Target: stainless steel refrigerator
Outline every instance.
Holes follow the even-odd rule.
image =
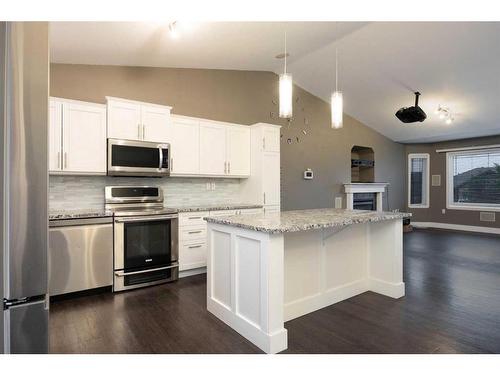
[[[48,353],[48,347],[47,247],[48,237],[48,164],[47,160],[49,63],[48,24],[44,22],[0,22],[0,199],[0,295],[3,307],[0,323],[0,353]]]

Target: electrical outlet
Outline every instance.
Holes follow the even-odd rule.
[[[215,190],[216,187],[215,182],[211,182],[211,190]]]
[[[446,212],[446,210],[444,209],[442,209],[442,214],[445,214]]]
[[[206,184],[206,190],[211,190],[211,184],[212,183],[208,182]]]

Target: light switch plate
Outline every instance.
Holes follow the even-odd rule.
[[[335,197],[335,208],[342,208],[342,197]]]
[[[215,182],[211,182],[211,190],[215,190]]]
[[[211,184],[212,183],[208,182],[206,184],[206,190],[211,190]]]
[[[446,212],[446,210],[444,209],[442,209],[442,214],[445,214]]]

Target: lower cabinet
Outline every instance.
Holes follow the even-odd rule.
[[[57,223],[50,222],[49,237],[49,294],[52,296],[113,285],[113,223],[97,224],[89,224],[86,219],[78,220],[79,225],[67,225],[67,220],[61,222],[62,226],[54,227]]]
[[[206,260],[207,248],[207,225],[203,218],[209,216],[217,216],[255,214],[264,212],[262,208],[254,208],[250,209],[223,210],[211,211],[195,212],[179,213],[179,267],[180,271],[184,271],[199,268],[206,267],[207,259]]]

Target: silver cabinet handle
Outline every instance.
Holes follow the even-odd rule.
[[[170,163],[170,170],[172,173],[173,169],[174,160],[172,156]]]
[[[228,163],[228,174],[230,174],[230,160]]]
[[[266,194],[264,191],[263,196],[264,205],[266,202]]]
[[[163,154],[163,150],[161,146],[159,146],[159,169],[162,169]]]
[[[58,150],[57,155],[57,169],[60,169],[61,167],[61,154]]]
[[[67,152],[64,152],[64,169],[68,168],[67,167]]]
[[[202,233],[202,231],[200,230],[196,231],[189,231],[188,234],[193,234]]]
[[[200,216],[196,216],[198,217],[188,217],[189,220],[195,219],[199,219],[203,218]]]
[[[228,173],[227,172],[227,162],[224,162],[224,174]]]
[[[142,124],[142,138],[144,141],[145,137],[145,126],[146,125]]]
[[[263,137],[263,147],[264,151],[266,147],[265,141],[265,137]]]
[[[138,124],[137,126],[138,134],[137,138],[140,139],[141,139],[141,124]]]
[[[148,269],[144,270],[131,272],[117,271],[115,273],[116,276],[121,277],[127,276],[130,275],[138,274],[163,270],[174,268],[176,268],[178,267],[178,263],[176,263],[170,266],[156,268],[152,269]]]
[[[191,249],[194,248],[198,248],[202,247],[201,243],[200,245],[192,245],[187,247]]]

